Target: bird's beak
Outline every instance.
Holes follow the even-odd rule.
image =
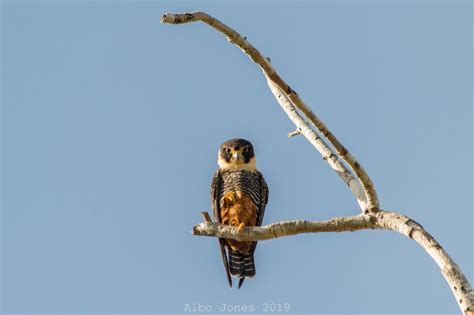
[[[240,158],[240,154],[238,153],[234,153],[233,156],[234,160],[238,161]]]

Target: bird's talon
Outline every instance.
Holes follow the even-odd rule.
[[[238,232],[242,232],[243,231],[245,227],[245,223],[240,223],[238,227]]]
[[[256,168],[256,161],[253,146],[249,141],[242,139],[232,139],[225,142],[219,147],[218,160],[219,169],[215,174],[212,181],[211,192],[214,214],[220,223],[232,228],[232,235],[244,236],[246,224],[251,227],[261,224],[268,197],[268,188],[262,175]],[[229,284],[232,288],[232,275],[240,275],[238,289],[242,286],[244,279],[253,277],[255,273],[252,256],[255,250],[255,241],[239,241],[232,239],[222,239],[219,243]]]

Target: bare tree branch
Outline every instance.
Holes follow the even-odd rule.
[[[317,222],[301,220],[284,221],[275,223],[260,227],[245,227],[243,231],[239,232],[235,226],[219,224],[220,223],[203,223],[193,226],[192,235],[203,236],[207,236],[231,239],[242,241],[257,241],[268,240],[280,237],[306,233],[337,232],[344,232],[377,228],[373,221],[372,217],[364,214],[360,214],[355,216],[335,218],[325,221],[317,221]]]
[[[335,232],[346,232],[371,229],[378,229],[394,231],[414,240],[430,255],[437,264],[450,287],[462,311],[466,314],[473,314],[474,293],[467,279],[459,267],[444,249],[420,224],[406,216],[393,212],[381,210],[373,214],[361,214],[354,216],[335,218],[325,221],[309,221],[299,220],[279,222],[260,227],[247,227],[239,233],[237,227],[215,223],[203,223],[193,226],[192,235],[218,237],[246,241],[257,241],[268,240],[280,237],[308,233]]]
[[[202,213],[204,222],[195,226],[191,232],[195,235],[219,237],[247,241],[265,240],[302,233],[341,232],[369,229],[381,229],[395,231],[414,240],[430,255],[440,268],[442,273],[449,285],[463,314],[474,315],[474,293],[467,279],[459,267],[437,241],[418,223],[406,216],[392,212],[380,210],[376,190],[369,176],[358,162],[328,129],[326,125],[318,118],[299,96],[276,72],[272,66],[269,58],[265,58],[260,52],[235,31],[218,20],[201,11],[192,13],[178,14],[167,13],[161,18],[162,23],[178,24],[201,21],[209,25],[226,36],[228,41],[236,45],[262,69],[272,92],[281,106],[296,126],[297,130],[288,136],[304,135],[349,187],[356,198],[364,213],[356,216],[336,218],[326,221],[311,222],[303,220],[280,222],[261,227],[247,227],[240,233],[236,227],[213,223],[208,214]],[[337,155],[333,153],[329,145],[325,143],[321,136],[325,137],[335,150]],[[301,112],[318,131],[320,135],[314,130],[302,116]],[[352,171],[348,170],[339,158],[346,162]]]
[[[303,101],[299,96],[278,74],[271,64],[268,58],[265,57],[243,37],[234,30],[213,17],[203,12],[192,12],[194,13],[176,14],[168,13],[162,16],[161,21],[163,23],[178,24],[201,21],[209,25],[226,36],[228,41],[236,45],[258,65],[260,66],[270,84],[270,82],[279,88],[282,92],[294,105],[298,110],[302,112],[319,131],[335,148],[338,156],[345,161],[356,174],[360,180],[367,199],[367,210],[372,211],[377,211],[379,207],[379,201],[373,183],[368,175],[362,167],[350,153],[329,130],[326,126],[312,111]]]
[[[344,182],[349,186],[360,207],[363,212],[367,212],[367,201],[366,196],[359,180],[353,176],[353,175],[333,152],[323,139],[314,131],[301,115],[286,95],[272,81],[267,78],[267,82],[272,92],[282,108],[288,116],[291,121],[297,126],[297,130],[310,142],[328,163],[329,165]]]

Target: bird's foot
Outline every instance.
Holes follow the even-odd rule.
[[[239,224],[238,227],[238,232],[242,232],[244,230],[245,226],[246,226],[244,222],[243,222]]]
[[[236,200],[236,196],[235,192],[230,192],[226,194],[223,199],[224,207],[224,208],[228,208],[235,204]]]

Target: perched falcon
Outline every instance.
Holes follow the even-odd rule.
[[[220,146],[218,154],[218,162],[219,168],[214,175],[211,187],[211,196],[214,220],[222,224],[238,226],[240,231],[246,226],[261,226],[265,208],[268,201],[268,187],[262,175],[256,168],[256,160],[253,147],[249,141],[242,139],[232,139],[225,142]],[[254,253],[257,242],[247,241],[238,241],[220,238],[219,244],[229,284],[232,288],[231,275],[239,279],[238,289],[240,288],[246,278],[251,278],[255,276]]]

